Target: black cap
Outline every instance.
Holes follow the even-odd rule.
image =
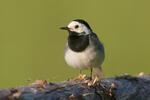
[[[89,25],[85,20],[80,19],[76,19],[72,21],[76,21],[83,24],[92,31],[92,30]]]

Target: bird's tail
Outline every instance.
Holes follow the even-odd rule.
[[[94,67],[94,69],[101,79],[102,75],[103,77],[103,72],[101,67]]]

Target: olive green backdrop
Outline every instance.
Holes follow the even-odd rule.
[[[53,82],[63,81],[69,78],[74,77],[78,75],[79,70],[73,69],[66,64],[63,57],[64,50],[64,46],[67,38],[67,32],[59,30],[59,26],[66,26],[71,20],[79,18],[85,19],[87,21],[103,43],[105,47],[106,57],[105,61],[103,65],[104,77],[111,77],[125,73],[128,73],[134,75],[138,74],[140,72],[150,73],[150,7],[150,1],[146,0],[1,0],[0,3],[0,88],[5,88],[12,87],[20,85],[27,84],[29,79],[33,81],[37,79],[47,79]],[[89,75],[89,71],[84,71],[87,75]]]

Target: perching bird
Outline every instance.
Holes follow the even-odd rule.
[[[76,19],[69,23],[68,26],[64,27],[61,27],[61,29],[66,30],[69,32],[68,38],[67,42],[65,46],[65,51],[64,56],[66,63],[70,66],[74,68],[80,69],[80,73],[82,69],[91,69],[91,78],[92,76],[92,69],[95,69],[99,75],[100,76],[104,75],[103,74],[102,71],[101,66],[104,60],[105,56],[104,52],[104,48],[102,44],[99,40],[97,36],[92,30],[87,22],[81,19]]]

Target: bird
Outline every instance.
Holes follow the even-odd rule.
[[[104,47],[103,45],[97,36],[93,31],[89,25],[85,20],[81,19],[76,19],[72,21],[71,21],[68,25],[64,27],[60,27],[60,29],[65,30],[67,30],[69,34],[68,35],[67,42],[64,49],[64,58],[67,64],[72,67],[80,70],[80,74],[83,69],[89,69],[91,70],[90,74],[90,78],[92,78],[92,75],[93,69],[97,72],[98,76],[102,77],[103,75],[102,69],[101,66],[104,60],[105,56]]]

